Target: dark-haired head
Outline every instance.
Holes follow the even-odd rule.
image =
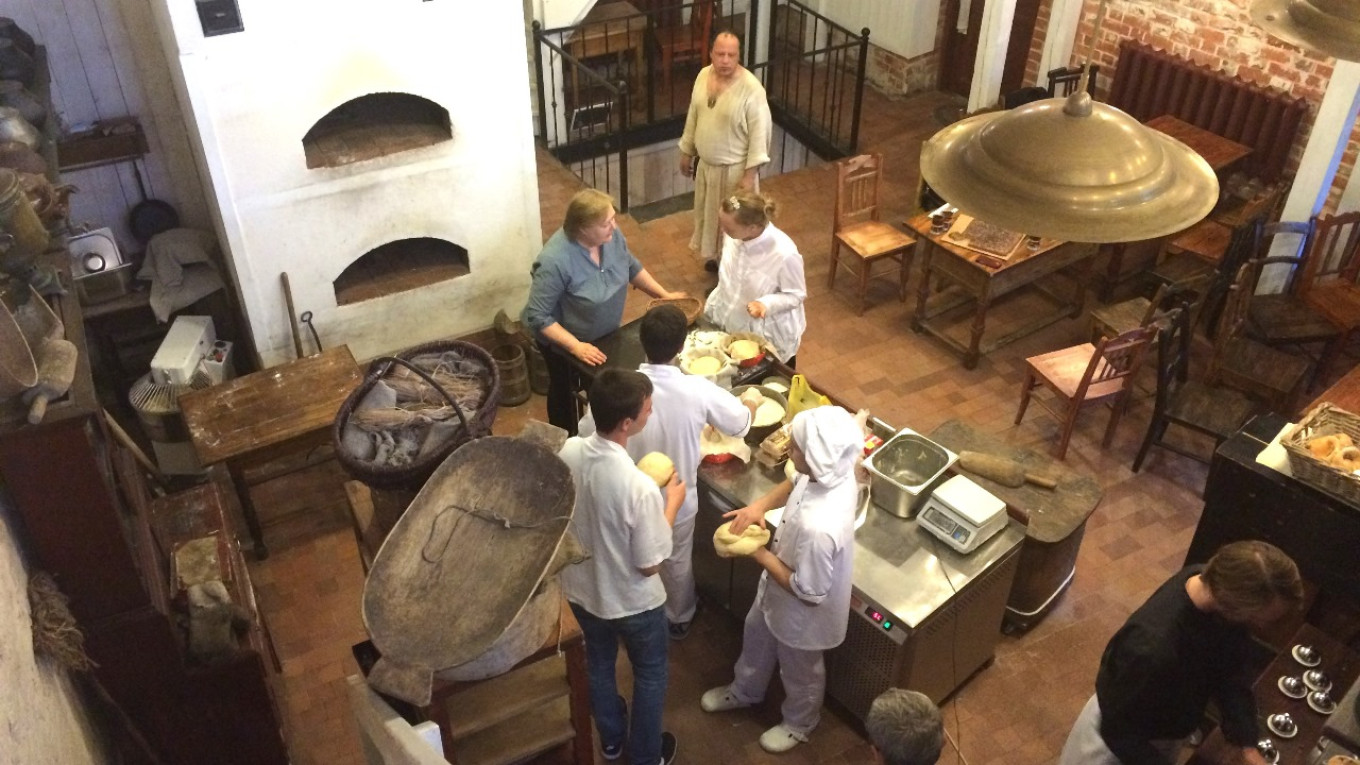
[[[597,374],[588,394],[589,405],[599,433],[604,434],[612,433],[632,422],[645,421],[644,408],[653,391],[651,380],[640,372],[628,370],[606,369]]]
[[[639,330],[640,340],[648,362],[654,364],[666,364],[673,360],[683,348],[688,326],[687,318],[681,309],[673,305],[666,304],[650,308],[642,319]]]

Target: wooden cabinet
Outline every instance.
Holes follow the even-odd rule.
[[[50,406],[43,424],[28,425],[18,399],[0,403],[0,476],[22,526],[19,535],[34,567],[54,575],[85,635],[85,648],[98,667],[92,672],[121,714],[111,715],[110,734],[125,763],[287,763],[287,756],[269,688],[269,670],[259,637],[250,637],[230,659],[198,667],[188,658],[172,604],[168,566],[152,532],[152,501],[141,472],[127,452],[109,440],[93,392],[79,305],[72,295],[55,305],[81,358],[72,392]],[[241,561],[238,598],[250,591]],[[234,540],[233,530],[220,530]]]

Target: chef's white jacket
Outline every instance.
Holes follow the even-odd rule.
[[[752,240],[740,241],[724,235],[718,285],[706,301],[705,316],[728,332],[751,332],[768,339],[780,361],[786,361],[797,353],[807,323],[803,306],[807,294],[803,258],[790,238],[772,224],[767,224],[763,232]],[[756,299],[766,307],[766,316],[758,319],[749,315],[746,305]]]
[[[638,469],[623,447],[598,435],[569,438],[558,454],[571,470],[576,491],[574,515],[569,527],[592,556],[585,561],[561,569],[560,584],[567,599],[602,619],[616,619],[657,608],[666,602],[666,593],[659,576],[645,576],[638,570],[659,565],[671,554],[672,532],[665,518],[663,497],[655,482]]]
[[[757,600],[772,634],[782,643],[802,650],[824,650],[836,647],[845,637],[848,622],[854,549],[854,521],[858,489],[855,481],[847,480],[829,488],[799,473],[772,542],[772,552],[792,570],[791,593],[770,579],[768,572],[763,572]]]
[[[686,374],[676,366],[670,364],[660,365],[643,363],[638,369],[653,382],[652,413],[644,429],[628,440],[627,452],[635,461],[651,452],[659,452],[671,458],[679,477],[686,485],[685,500],[677,514],[676,525],[697,514],[697,469],[701,460],[699,438],[704,424],[710,424],[726,435],[741,437],[745,435],[751,423],[750,411],[733,395],[705,378]],[[579,434],[584,435],[594,434],[596,429],[592,414],[588,411],[579,424]]]

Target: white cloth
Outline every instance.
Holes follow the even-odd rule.
[[[802,451],[810,469],[812,478],[825,487],[837,486],[853,477],[855,464],[862,454],[864,438],[863,430],[851,414],[839,406],[823,406],[801,411],[793,420],[791,430],[792,438]]]
[[[216,238],[210,233],[194,229],[179,228],[165,231],[152,237],[147,245],[143,264],[137,275],[138,280],[149,280],[151,284],[149,303],[158,321],[166,322],[173,313],[188,306],[225,286],[218,272],[215,260],[219,250]]]
[[[782,518],[771,543],[771,551],[793,571],[790,583],[792,592],[769,580],[768,571],[762,574],[756,601],[773,635],[783,644],[805,650],[825,650],[839,645],[846,635],[852,582],[854,547],[854,522],[857,494],[856,481],[844,480],[831,487],[800,474],[796,479]]]
[[[742,650],[734,669],[733,696],[743,703],[756,704],[763,700],[777,662],[786,698],[781,707],[782,723],[803,741],[819,723],[826,682],[824,656],[821,650],[803,650],[786,645],[774,638],[757,605],[748,612],[744,625]]]
[[[797,353],[806,325],[804,305],[807,295],[803,258],[792,240],[771,223],[760,234],[750,241],[738,241],[724,235],[718,284],[706,301],[705,316],[728,332],[751,332],[768,339],[780,361],[786,361]],[[751,301],[760,301],[767,308],[765,317],[758,319],[749,315],[746,306]]]
[[[1120,760],[1108,747],[1100,734],[1101,716],[1097,697],[1094,693],[1083,708],[1068,737],[1063,748],[1058,765],[1121,765]],[[1160,750],[1168,765],[1177,761],[1184,741],[1177,740],[1160,740],[1152,742],[1155,747]]]
[[[638,369],[653,382],[652,412],[644,429],[629,439],[627,452],[634,461],[653,451],[660,452],[671,458],[679,477],[686,485],[685,499],[677,515],[672,534],[672,552],[662,566],[662,579],[666,592],[667,615],[671,622],[683,623],[693,618],[696,603],[695,586],[690,555],[693,545],[694,520],[697,513],[697,470],[701,459],[699,434],[705,424],[710,424],[720,431],[735,436],[744,436],[750,425],[750,412],[735,396],[706,379],[685,374],[676,366],[643,363]],[[588,411],[579,424],[579,433],[582,437],[594,434],[596,429],[592,413]]]
[[[569,528],[592,556],[586,561],[565,567],[560,575],[562,589],[568,600],[602,619],[616,619],[653,609],[665,603],[666,595],[662,582],[655,576],[645,576],[638,570],[658,565],[672,553],[671,530],[665,519],[663,498],[654,481],[637,468],[623,447],[598,435],[569,438],[558,454],[571,470],[576,491],[575,511]]]

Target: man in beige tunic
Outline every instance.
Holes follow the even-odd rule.
[[[718,206],[721,200],[738,188],[758,190],[758,167],[768,162],[771,136],[771,116],[764,89],[759,80],[739,63],[740,43],[732,32],[721,32],[714,39],[711,50],[711,65],[703,68],[696,79],[683,135],[680,140],[680,169],[683,175],[695,178],[694,229],[689,248],[704,262],[707,270],[716,272],[719,244]]]

